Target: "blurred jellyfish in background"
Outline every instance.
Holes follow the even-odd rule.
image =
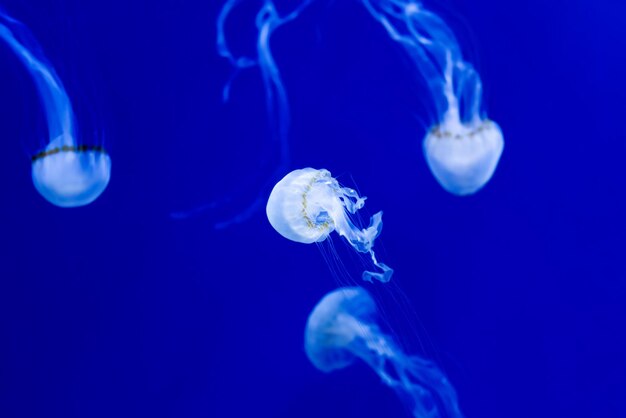
[[[0,37],[15,54],[28,71],[34,82],[43,106],[47,122],[49,139],[47,145],[32,156],[32,179],[35,187],[42,196],[52,204],[62,207],[74,207],[86,205],[96,200],[106,188],[110,178],[111,160],[105,149],[100,145],[91,145],[80,143],[77,139],[77,131],[75,118],[70,100],[60,79],[43,53],[41,48],[29,30],[25,25],[9,16],[5,11],[0,8]]]
[[[480,77],[471,64],[464,61],[460,47],[453,33],[443,20],[414,0],[361,0],[371,15],[382,24],[392,39],[403,46],[418,70],[425,79],[436,109],[436,118],[424,140],[424,151],[427,162],[435,177],[445,190],[457,195],[468,195],[476,192],[486,184],[494,173],[504,146],[502,131],[495,122],[485,118],[482,112],[482,85]]]
[[[381,272],[363,271],[363,279],[370,282],[374,279],[384,282],[389,282],[394,270],[378,261],[373,250],[374,242],[382,230],[382,211],[372,215],[368,228],[358,228],[351,219],[364,206],[366,197],[360,197],[355,190],[341,186],[328,170],[322,169],[305,168],[292,171],[275,185],[267,202],[266,213],[269,221],[273,228],[284,237],[293,241],[307,244],[324,241],[331,232],[335,231],[347,240],[356,251],[369,254],[373,263]]]
[[[406,401],[414,417],[419,418],[459,418],[463,416],[459,407],[455,390],[442,372],[433,363],[416,356],[409,356],[400,350],[392,338],[382,332],[376,322],[377,308],[371,296],[361,287],[347,287],[337,289],[325,295],[312,311],[308,319],[305,332],[305,350],[308,357],[315,367],[324,372],[329,372],[347,367],[357,359],[361,359],[377,373],[385,384],[394,390],[402,400]]]

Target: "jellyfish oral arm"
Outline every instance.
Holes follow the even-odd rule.
[[[339,235],[344,237],[354,249],[362,253],[368,253],[374,265],[379,268],[381,272],[364,271],[362,275],[363,280],[371,282],[375,279],[381,282],[388,282],[391,278],[394,270],[385,264],[378,261],[373,250],[375,240],[380,234],[382,230],[382,210],[372,216],[370,220],[370,224],[368,228],[360,229],[355,226],[345,214],[337,215],[335,229]],[[362,202],[366,199],[362,197]]]

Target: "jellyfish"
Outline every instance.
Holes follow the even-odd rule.
[[[328,170],[322,169],[305,168],[292,171],[279,181],[272,190],[266,205],[267,218],[274,229],[285,238],[296,242],[308,244],[324,241],[334,230],[347,241],[357,252],[369,254],[373,263],[381,272],[363,271],[363,279],[370,282],[374,279],[384,282],[389,282],[394,270],[378,261],[373,250],[375,240],[382,231],[382,211],[373,215],[367,228],[359,229],[349,218],[364,206],[366,197],[360,197],[356,190],[341,186]]]
[[[74,207],[86,205],[94,201],[106,188],[110,179],[111,159],[103,146],[85,144],[77,142],[77,131],[75,118],[70,100],[59,77],[43,53],[41,48],[26,26],[0,9],[0,36],[28,71],[35,84],[46,115],[49,140],[46,146],[31,156],[32,168],[32,181],[37,191],[49,202],[60,207]]]
[[[461,50],[453,32],[440,17],[424,8],[420,2],[413,0],[361,0],[374,18],[382,24],[391,38],[402,45],[425,80],[436,112],[436,119],[424,138],[423,148],[427,163],[434,176],[444,189],[456,195],[470,195],[481,189],[493,175],[504,147],[503,134],[497,123],[485,117],[482,110],[482,83],[479,75],[472,65],[464,60]]]
[[[384,334],[376,323],[377,310],[375,302],[365,289],[358,287],[343,287],[326,294],[312,311],[307,321],[305,333],[305,349],[307,357],[316,368],[324,372],[330,372],[347,367],[360,359],[373,369],[387,386],[393,389],[402,399],[407,401],[414,418],[459,418],[463,416],[460,410],[455,390],[444,374],[432,362],[417,356],[409,356],[399,349],[392,337]]]

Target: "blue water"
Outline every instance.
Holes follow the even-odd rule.
[[[277,159],[269,143],[262,85],[257,71],[244,72],[233,84],[230,104],[221,103],[222,88],[231,75],[231,68],[215,51],[215,23],[220,1],[154,1],[4,0],[2,6],[32,29],[74,100],[79,124],[105,133],[113,162],[111,185],[95,203],[80,209],[59,209],[42,200],[31,184],[29,158],[44,120],[31,81],[7,48],[0,48],[0,124],[2,128],[0,294],[0,417],[300,417],[410,417],[400,401],[362,364],[331,374],[322,374],[309,363],[303,348],[304,325],[315,303],[338,284],[316,247],[287,241],[271,228],[262,212],[223,231],[212,227],[247,205]],[[437,361],[455,386],[463,412],[469,418],[562,417],[626,417],[626,216],[625,133],[626,5],[610,1],[431,2],[458,34],[464,49],[483,77],[488,115],[501,124],[506,148],[494,177],[477,195],[461,199],[444,192],[429,172],[420,149],[428,107],[423,88],[404,55],[355,0],[322,1],[300,20],[276,33],[274,48],[292,104],[291,166],[324,168],[368,197],[369,213],[384,209],[384,228],[376,251],[395,271],[396,294],[405,294],[412,308],[390,309],[388,317],[415,351]],[[241,35],[241,52],[253,48],[251,17],[242,12],[232,25]],[[223,203],[185,220],[173,220],[170,214],[212,202]],[[358,281],[363,266],[348,256],[346,266]]]

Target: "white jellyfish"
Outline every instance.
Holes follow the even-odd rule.
[[[424,139],[424,153],[430,169],[443,188],[456,195],[466,195],[474,193],[483,187],[493,175],[504,147],[503,135],[497,123],[484,117],[481,107],[482,95],[482,85],[480,77],[472,65],[464,60],[458,43],[452,31],[441,18],[424,8],[421,3],[414,0],[362,0],[371,15],[384,26],[391,38],[403,46],[425,80],[432,97],[436,112],[436,120]]]
[[[357,359],[361,359],[379,375],[384,384],[395,390],[402,399],[407,401],[414,417],[419,418],[435,418],[439,417],[462,418],[455,390],[442,372],[431,362],[416,356],[408,356],[397,346],[392,337],[384,334],[376,323],[377,307],[367,291],[359,287],[339,288],[325,295],[312,311],[308,319],[305,332],[305,350],[309,359],[316,368],[324,372],[329,372],[349,366]]]
[[[110,178],[111,160],[105,149],[100,145],[90,145],[77,143],[75,119],[70,100],[61,81],[27,28],[20,22],[7,15],[4,11],[0,8],[0,38],[4,40],[26,68],[34,81],[45,111],[50,139],[47,146],[32,156],[32,179],[35,187],[42,196],[52,204],[62,207],[73,207],[86,205],[97,199],[107,186]]]
[[[354,249],[362,253],[369,253],[373,262],[382,272],[363,272],[363,279],[369,281],[374,279],[384,282],[389,281],[393,273],[393,269],[377,261],[373,248],[375,240],[382,230],[382,211],[374,214],[371,218],[369,227],[360,229],[349,218],[364,206],[366,197],[360,197],[355,190],[341,186],[328,170],[322,169],[305,168],[292,171],[275,185],[267,202],[266,213],[269,221],[273,228],[284,237],[293,241],[307,244],[324,241],[331,232],[335,231],[347,240]]]

